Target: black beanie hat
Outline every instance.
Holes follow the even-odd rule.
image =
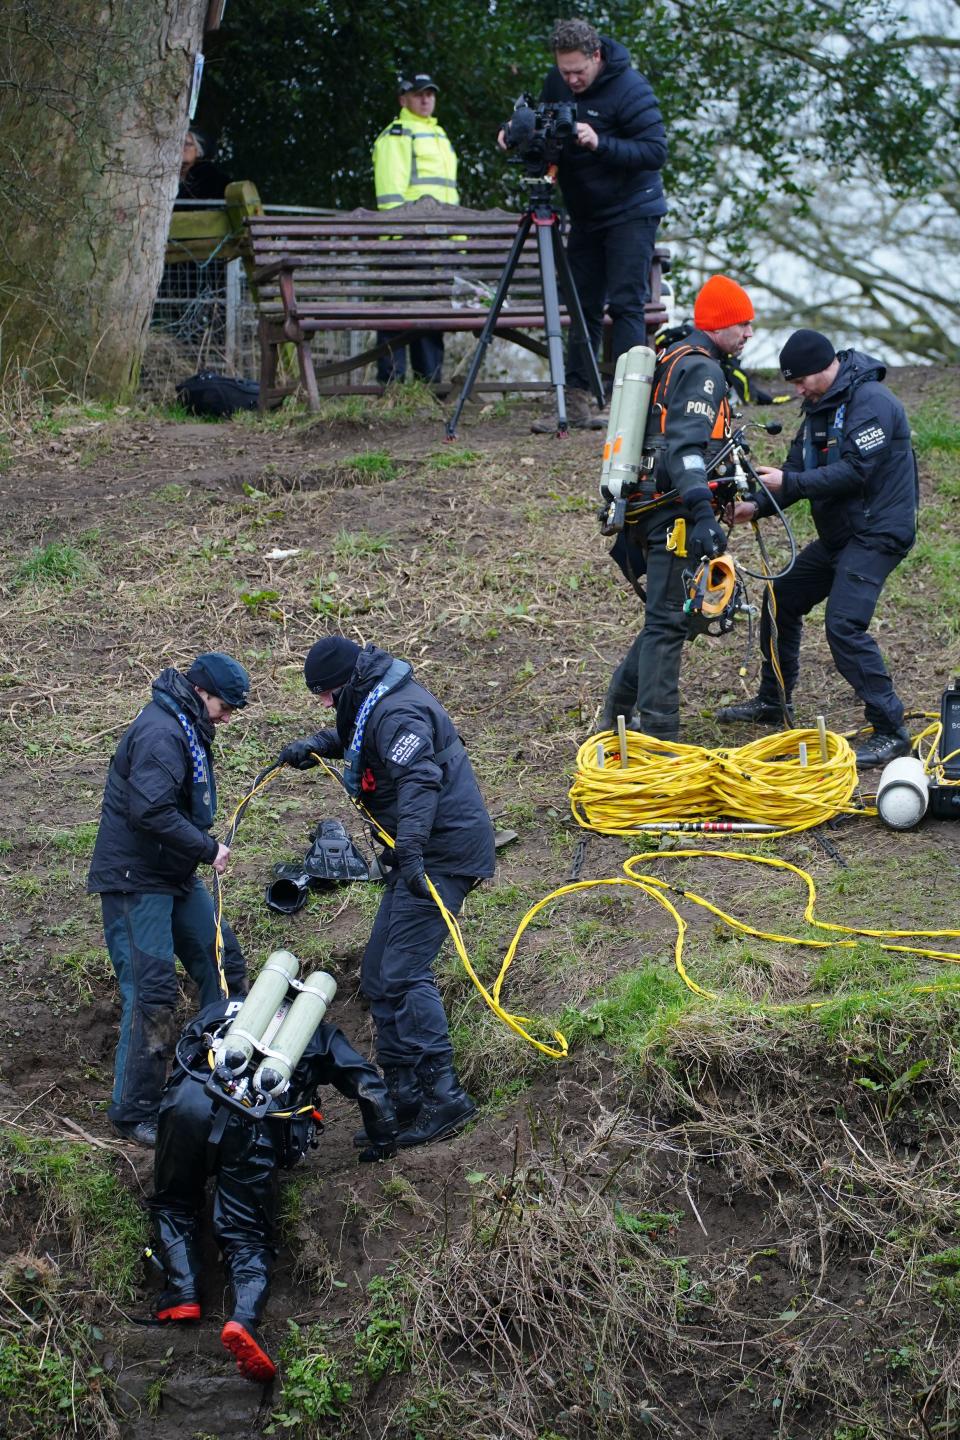
[[[795,331],[788,339],[779,354],[779,363],[782,375],[787,380],[796,380],[825,370],[835,358],[836,353],[832,343],[824,334],[811,329],[803,328]]]
[[[250,679],[248,672],[240,663],[222,652],[209,652],[196,657],[186,675],[187,680],[234,708],[244,708],[249,697]]]
[[[360,646],[354,641],[342,636],[329,636],[318,641],[311,647],[304,664],[304,675],[307,688],[315,694],[337,690],[348,682],[360,653]]]

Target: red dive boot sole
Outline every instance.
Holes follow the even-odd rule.
[[[241,1375],[248,1380],[264,1384],[273,1380],[276,1374],[276,1366],[255,1337],[254,1333],[239,1322],[232,1320],[225,1323],[220,1337],[223,1344],[235,1357]]]
[[[192,1322],[199,1321],[201,1317],[201,1308],[198,1302],[183,1302],[160,1309],[155,1312],[156,1320],[162,1323]]]

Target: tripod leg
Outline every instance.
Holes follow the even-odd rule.
[[[446,426],[446,439],[454,439],[462,410],[471,392],[505,300],[507,292],[532,223],[532,215],[528,212],[522,216],[507,260],[502,271],[489,313],[480,333],[475,351],[466,377],[452,415]]]
[[[554,251],[570,318],[572,334],[582,342],[584,349],[589,356],[590,377],[596,400],[602,407],[605,401],[603,384],[596,358],[587,329],[585,318],[567,254],[557,226],[554,231]]]
[[[541,282],[551,383],[556,389],[557,435],[567,435],[568,427],[565,402],[565,374],[561,322],[556,270],[554,246],[558,221],[555,215],[550,223],[537,224],[537,235],[541,277]]]

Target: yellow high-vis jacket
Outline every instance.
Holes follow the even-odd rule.
[[[398,118],[383,130],[374,144],[373,157],[377,209],[388,209],[429,195],[442,203],[459,204],[457,185],[457,157],[445,132],[435,119],[418,116],[403,108]]]

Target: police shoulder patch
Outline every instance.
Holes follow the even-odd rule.
[[[886,436],[882,426],[877,421],[870,421],[855,432],[852,437],[854,443],[862,455],[868,455],[883,447],[886,443]]]
[[[401,766],[408,764],[414,757],[427,743],[426,738],[411,731],[401,731],[394,740],[387,754],[387,760]]]

